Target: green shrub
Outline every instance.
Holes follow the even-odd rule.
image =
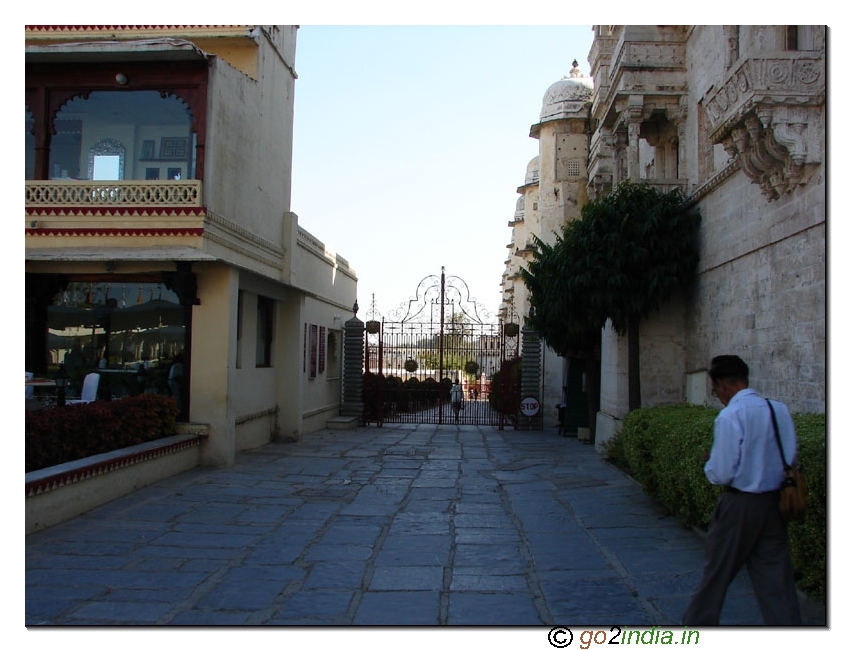
[[[605,452],[612,461],[633,476],[649,494],[660,502],[684,525],[707,529],[721,488],[710,484],[704,475],[703,466],[713,441],[713,422],[719,410],[713,408],[685,405],[673,405],[634,410],[624,418],[622,432],[606,445]],[[825,441],[825,416],[821,414],[794,414],[798,438],[799,454],[805,469],[809,488],[809,503],[805,520],[789,526],[790,545],[798,586],[814,598],[824,601],[826,576],[825,528],[826,524]]]
[[[178,411],[173,397],[153,394],[144,394],[115,401],[100,400],[85,404],[76,404],[39,411],[27,411],[25,418],[25,457],[26,472],[37,470],[173,435]]]
[[[799,455],[806,475],[808,488],[808,505],[804,521],[792,523],[789,528],[792,558],[795,568],[805,567],[805,571],[799,572],[798,581],[800,588],[824,602],[826,594],[826,484],[825,467],[826,461],[825,438],[825,414],[794,414],[794,420],[798,438]]]
[[[508,417],[513,422],[518,417],[521,398],[520,391],[521,365],[521,357],[503,361],[499,370],[492,375],[488,399],[490,406],[496,411]]]

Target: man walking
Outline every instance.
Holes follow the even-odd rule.
[[[783,464],[775,437],[768,403],[748,383],[749,368],[739,356],[723,355],[712,359],[709,373],[714,393],[724,406],[715,420],[713,447],[703,470],[710,483],[725,486],[712,517],[706,540],[706,559],[702,579],[683,617],[683,624],[691,626],[718,624],[727,588],[742,566],[746,563],[765,624],[773,626],[800,624],[801,620],[788,543],[787,525],[779,513],[779,488],[783,478]],[[771,401],[776,414],[778,428],[786,459],[796,459],[796,433],[788,408],[781,402]]]
[[[450,391],[450,400],[456,423],[459,423],[459,413],[463,406],[463,392],[462,388],[457,380],[455,380]]]

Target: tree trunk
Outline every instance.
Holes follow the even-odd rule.
[[[595,444],[596,438],[596,416],[599,409],[599,392],[600,370],[595,348],[590,348],[586,350],[586,360],[585,369],[587,385],[586,386],[586,395],[588,414],[588,424],[590,431],[590,439],[591,443]]]
[[[629,394],[628,398],[629,410],[630,412],[641,407],[640,363],[640,346],[639,331],[640,317],[636,315],[629,316],[628,327],[628,388]]]

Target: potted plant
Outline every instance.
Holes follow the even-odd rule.
[[[475,360],[470,360],[465,363],[464,370],[466,374],[472,376],[477,375],[479,369],[479,365]]]
[[[404,368],[407,372],[412,373],[416,372],[418,368],[418,364],[413,358],[408,358],[404,363]]]

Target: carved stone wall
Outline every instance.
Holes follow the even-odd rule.
[[[651,141],[666,147],[663,161],[656,156],[656,168],[667,163],[662,176],[671,174],[674,152],[679,183],[701,214],[701,250],[696,282],[684,295],[641,323],[642,406],[688,400],[719,406],[701,385],[688,390],[687,378],[705,370],[712,355],[738,353],[750,364],[753,388],[787,402],[793,411],[824,411],[826,326],[825,291],[825,125],[826,59],[822,27],[813,26],[793,51],[786,26],[735,26],[705,25],[674,29],[651,26],[614,26],[598,36],[591,50],[591,68],[608,74],[593,96],[588,195],[596,199],[625,178],[638,178],[643,171],[637,151]],[[603,336],[601,408],[597,423],[597,443],[616,432],[627,408],[625,339],[607,330]],[[645,122],[654,120],[666,124],[659,140]],[[665,51],[672,68],[661,65]],[[667,40],[682,38],[673,48]]]
[[[825,98],[825,61],[818,54],[793,52],[762,59],[743,59],[716,90],[708,94],[705,100],[706,113],[713,129],[711,136],[715,143],[722,143],[731,158],[739,158],[742,170],[757,185],[768,200],[774,200],[807,182],[814,166],[822,161],[822,115]]]

